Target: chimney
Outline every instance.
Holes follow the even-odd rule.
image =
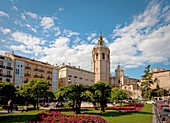
[[[12,56],[14,53],[14,51],[12,51]]]

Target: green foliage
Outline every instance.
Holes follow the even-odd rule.
[[[44,81],[46,80],[36,78],[35,79],[31,79],[28,83],[25,83],[19,86],[19,94],[24,97],[27,98],[32,98],[43,97],[47,95],[48,86],[46,82]]]
[[[141,83],[142,89],[142,96],[145,98],[149,98],[150,100],[152,95],[151,94],[152,90],[151,89],[151,85],[153,85],[155,83],[156,79],[154,81],[152,78],[152,73],[150,73],[150,66],[149,64],[146,68],[145,66],[144,75],[142,76],[143,78],[142,77],[143,82]]]
[[[91,89],[90,89],[93,95],[92,98],[92,102],[95,106],[97,102],[98,103],[100,104],[101,112],[105,112],[105,108],[107,104],[108,99],[109,100],[111,92],[111,86],[108,84],[104,82],[100,81],[99,82],[91,86]]]
[[[16,90],[14,86],[11,82],[4,82],[0,81],[0,99],[1,103],[8,103],[6,102],[10,99],[14,99],[16,95],[15,91],[16,93]]]
[[[114,88],[112,88],[111,95],[111,100],[114,101],[122,100],[128,98],[130,96],[129,92],[126,91],[116,87]]]
[[[73,110],[75,110],[76,113],[80,113],[80,109],[82,101],[86,100],[87,98],[86,92],[88,88],[88,86],[80,84],[81,85],[70,85],[63,87],[61,87],[56,91],[55,96],[56,94],[56,99],[60,102],[67,100],[68,101],[72,102],[72,106]]]

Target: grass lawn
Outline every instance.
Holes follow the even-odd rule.
[[[85,115],[89,115],[100,116],[106,120],[110,123],[145,123],[151,123],[152,111],[152,105],[150,104],[145,104],[145,105],[141,111],[142,112],[136,113],[126,113],[118,112],[114,110],[108,110],[104,113],[100,114],[100,111],[91,109],[82,109],[81,113]],[[0,114],[0,122],[25,122],[31,119],[35,118],[35,115],[43,111],[41,110],[37,111],[30,111],[22,113],[4,114]],[[71,111],[65,111],[62,113],[69,114],[73,114],[73,112]]]

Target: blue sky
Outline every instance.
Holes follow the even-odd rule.
[[[4,54],[4,52],[14,52],[19,55],[59,65],[63,63],[67,64],[70,63],[75,66],[79,66],[83,69],[91,71],[91,52],[93,47],[97,45],[97,42],[100,32],[102,32],[106,46],[110,47],[111,57],[111,71],[114,76],[114,70],[119,62],[121,66],[125,71],[125,75],[135,78],[139,78],[143,73],[144,67],[150,64],[152,68],[163,67],[166,69],[170,69],[170,0],[102,0],[49,0],[0,0],[0,54]]]

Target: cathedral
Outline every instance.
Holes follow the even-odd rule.
[[[103,38],[102,34],[100,34],[97,46],[94,47],[92,51],[92,72],[94,72],[95,78],[95,83],[99,81],[103,81],[108,83],[113,87],[118,87],[124,90],[128,90],[128,91],[132,92],[132,97],[135,98],[140,98],[140,96],[141,92],[140,91],[139,80],[135,79],[136,78],[131,78],[127,76],[124,75],[124,70],[122,69],[121,68],[119,64],[115,70],[115,76],[112,76],[110,70],[110,49],[106,46],[104,44]]]

